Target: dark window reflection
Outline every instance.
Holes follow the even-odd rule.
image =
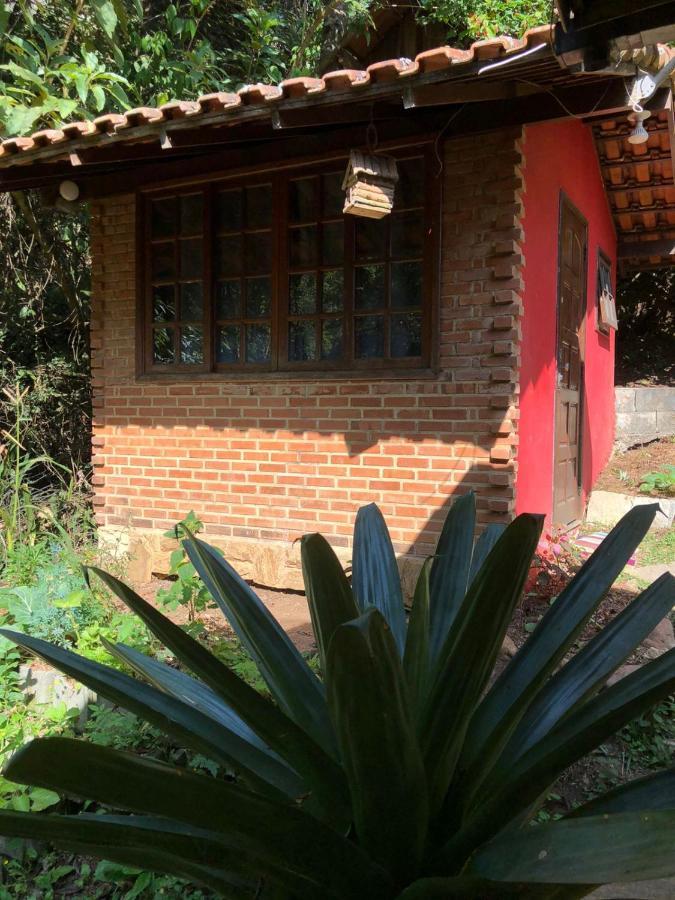
[[[235,363],[239,362],[240,356],[241,330],[240,326],[236,325],[228,325],[218,327],[216,338],[216,358],[218,363]]]
[[[361,218],[356,219],[356,258],[362,260],[375,259],[381,259],[385,257],[387,248],[388,223],[386,217],[380,220]]]
[[[382,308],[385,304],[385,269],[384,265],[359,266],[355,271],[355,307],[359,310]]]
[[[216,242],[215,263],[216,276],[225,277],[236,275],[240,273],[242,269],[242,250],[241,235],[218,238]]]
[[[153,363],[159,365],[172,364],[174,361],[174,342],[173,338],[174,328],[157,328],[153,330]]]
[[[203,317],[203,290],[201,281],[196,283],[182,284],[180,289],[181,293],[181,319],[184,321],[200,321]]]
[[[317,225],[296,227],[289,230],[289,258],[291,267],[306,267],[316,265],[317,261]]]
[[[258,186],[249,187],[245,189],[246,216],[246,226],[248,229],[265,228],[271,226],[272,212],[272,194],[271,185],[267,184]]]
[[[313,321],[305,320],[289,321],[289,350],[288,348],[289,359],[293,361],[304,361],[311,360],[316,358],[316,329]]]
[[[396,358],[409,357],[416,357],[421,355],[422,320],[420,315],[414,314],[407,314],[400,316],[393,316],[391,322],[391,356]]]
[[[180,340],[180,350],[181,362],[185,364],[199,364],[203,362],[203,331],[201,327],[191,326],[187,326],[181,329]]]
[[[271,283],[268,277],[256,278],[246,279],[246,316],[254,318],[267,317],[271,311]]]
[[[180,234],[184,236],[198,235],[202,233],[203,227],[203,198],[202,194],[193,194],[180,196]]]
[[[391,304],[393,308],[398,309],[415,307],[419,308],[422,304],[422,262],[391,263]]]
[[[238,318],[241,314],[241,282],[237,280],[218,282],[216,289],[216,318],[220,320]]]
[[[290,184],[289,199],[289,220],[294,223],[313,221],[317,218],[318,182],[316,177],[293,180]]]
[[[243,226],[243,204],[242,191],[239,189],[220,191],[216,196],[215,205],[216,227],[219,232],[228,231],[239,231]]]
[[[342,311],[344,302],[344,274],[342,269],[327,271],[322,274],[322,288],[323,292],[322,307],[323,312],[338,312]]]
[[[265,324],[246,325],[246,361],[252,363],[261,363],[268,362],[271,356],[271,330],[270,325]]]
[[[327,319],[322,322],[322,330],[321,355],[322,359],[329,360],[340,359],[343,355],[343,324],[342,319]]]
[[[399,180],[395,190],[395,209],[402,209],[424,205],[424,169],[423,158],[418,157],[411,159],[398,161]]]
[[[384,354],[384,316],[378,315],[376,316],[358,316],[354,318],[355,328],[355,357],[360,358],[381,358]]]
[[[152,311],[153,321],[159,322],[166,321],[171,321],[175,319],[175,290],[174,285],[153,286],[152,293]]]
[[[176,228],[176,197],[154,200],[151,205],[151,234],[153,238],[164,238],[174,236]]]
[[[394,257],[417,257],[422,256],[424,232],[423,212],[418,211],[396,214],[392,214],[391,227],[391,252]]]
[[[185,279],[190,279],[202,277],[203,267],[203,258],[202,243],[201,239],[184,240],[180,242],[181,272],[181,277]]]
[[[272,267],[272,244],[270,232],[245,234],[245,260],[244,258],[245,271],[250,274],[261,274],[270,272]]]
[[[329,173],[322,176],[322,188],[323,192],[322,215],[326,218],[337,218],[342,216],[344,207],[345,197],[344,191],[342,190],[343,172]]]
[[[289,282],[289,310],[292,315],[315,313],[316,309],[317,287],[317,278],[315,273],[306,273],[297,275],[291,275]]]
[[[165,280],[174,279],[176,272],[175,263],[174,242],[152,244],[152,276],[154,280]]]
[[[325,223],[322,227],[322,263],[325,265],[342,265],[344,256],[344,226],[343,222],[337,222],[335,223]]]

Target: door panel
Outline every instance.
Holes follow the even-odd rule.
[[[585,222],[564,197],[561,201],[559,248],[558,318],[557,331],[555,409],[554,484],[553,520],[557,524],[568,525],[582,517],[581,479],[582,403],[583,382],[584,314],[586,303],[587,263],[587,227]]]

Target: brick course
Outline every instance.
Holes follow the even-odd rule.
[[[119,195],[92,203],[92,362],[94,393],[94,477],[97,518],[103,532],[131,529],[138,534],[160,533],[193,508],[203,520],[208,534],[226,545],[228,541],[274,542],[287,546],[305,532],[319,530],[348,555],[355,512],[362,503],[376,501],[387,518],[397,553],[419,555],[431,553],[448,503],[457,493],[476,490],[480,523],[507,521],[512,516],[517,458],[518,377],[522,280],[522,162],[521,129],[450,140],[444,146],[438,373],[431,377],[329,379],[252,377],[244,381],[211,376],[187,381],[176,375],[154,380],[135,377],[135,198]],[[254,566],[249,575],[264,581]]]

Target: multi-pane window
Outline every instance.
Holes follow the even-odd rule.
[[[425,155],[410,155],[398,160],[399,176],[393,212],[379,221],[343,215],[342,163],[303,172],[292,171],[216,182],[170,194],[149,194],[145,200],[144,251],[147,259],[145,267],[144,370],[149,372],[319,370],[429,365],[433,239],[430,212],[434,201],[426,189]]]

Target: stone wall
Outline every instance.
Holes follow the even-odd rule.
[[[615,389],[616,419],[615,445],[617,449],[622,450],[639,443],[644,443],[658,438],[675,434],[675,387],[623,387]]]

